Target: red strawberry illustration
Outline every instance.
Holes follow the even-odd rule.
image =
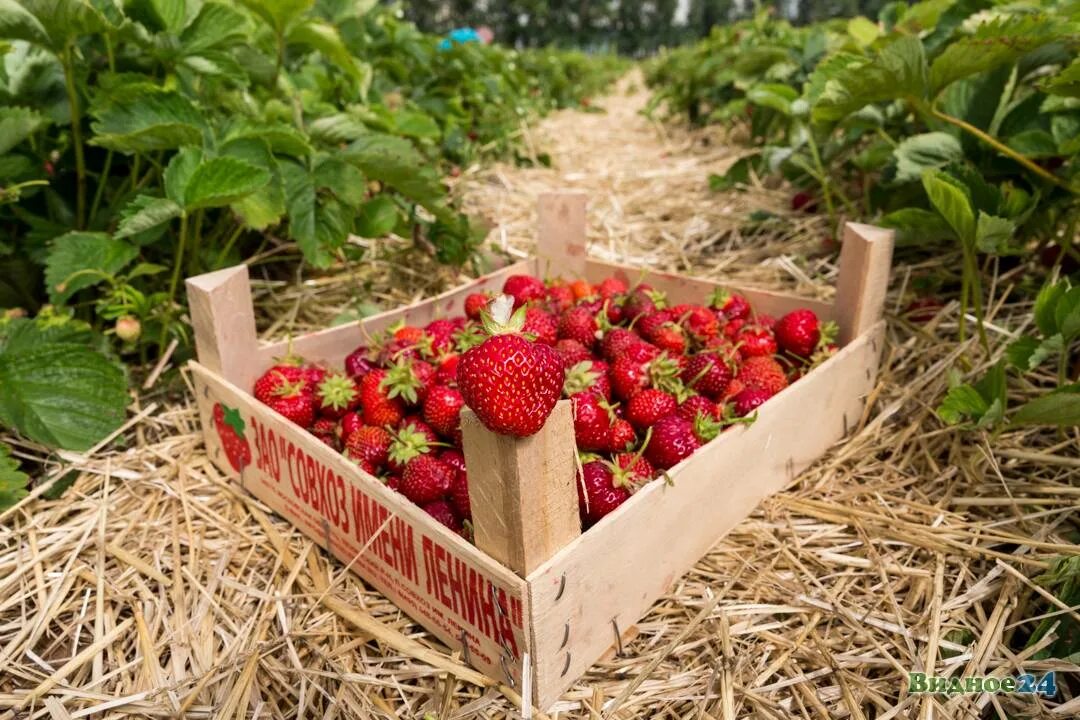
[[[213,419],[226,456],[234,470],[240,472],[253,461],[250,445],[244,436],[245,428],[245,423],[238,410],[216,402],[213,409]]]

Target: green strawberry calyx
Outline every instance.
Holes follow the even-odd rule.
[[[576,363],[567,370],[565,378],[563,392],[568,397],[592,388],[599,378],[600,374],[593,369],[592,361],[587,360]]]
[[[357,390],[354,382],[343,374],[335,373],[330,375],[319,385],[318,392],[322,405],[337,410],[342,410],[349,406],[356,398]]]
[[[231,428],[238,437],[243,438],[245,430],[245,423],[238,409],[222,404],[223,418],[224,424]]]

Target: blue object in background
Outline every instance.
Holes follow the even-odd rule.
[[[454,44],[464,44],[472,42],[481,43],[482,39],[474,28],[458,28],[449,32],[447,38],[442,39],[438,46],[438,50],[449,50]]]

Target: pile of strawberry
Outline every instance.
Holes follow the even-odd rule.
[[[822,325],[812,311],[800,308],[778,319],[753,312],[744,296],[717,291],[707,304],[667,304],[663,294],[643,284],[631,288],[615,277],[594,285],[582,281],[546,283],[529,275],[507,277],[500,297],[478,292],[465,298],[465,317],[438,319],[423,327],[402,325],[348,355],[343,371],[334,371],[293,358],[282,360],[258,379],[253,390],[258,399],[346,455],[452,529],[467,535],[471,517],[466,466],[461,448],[460,413],[467,404],[493,432],[522,437],[538,432],[561,397],[573,402],[574,430],[584,472],[578,483],[582,522],[591,525],[626,501],[635,489],[678,463],[734,423],[752,421],[757,408],[834,350],[831,324]]]

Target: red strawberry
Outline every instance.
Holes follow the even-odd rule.
[[[311,428],[311,433],[327,445],[338,450],[340,443],[337,433],[337,420],[327,417],[317,417]]]
[[[594,314],[587,308],[583,306],[574,306],[563,313],[558,322],[558,337],[562,339],[572,339],[577,341],[590,350],[596,344],[596,334],[599,328]]]
[[[604,299],[611,299],[626,292],[628,288],[627,284],[623,281],[613,276],[609,276],[596,285],[595,291]]]
[[[346,413],[356,408],[361,396],[354,380],[342,373],[331,373],[317,387],[316,392],[317,408],[319,413],[325,417],[335,420],[342,418]]]
[[[611,438],[612,415],[604,400],[591,392],[582,392],[571,396],[576,444],[580,450],[605,451],[610,447]]]
[[[457,323],[449,319],[436,319],[429,323],[424,329],[425,334],[431,339],[431,347],[435,355],[439,355],[452,349],[454,345],[454,336],[458,328]]]
[[[356,461],[364,463],[371,468],[370,472],[376,471],[387,463],[392,437],[386,429],[376,426],[364,425],[347,435],[345,441],[346,455]]]
[[[656,422],[652,428],[652,436],[645,450],[645,457],[657,468],[668,469],[687,457],[700,447],[701,443],[695,434],[693,423],[677,415],[670,415]]]
[[[626,418],[636,429],[643,430],[651,426],[658,420],[674,412],[679,405],[673,396],[660,390],[652,388],[647,388],[634,395],[628,402],[626,406]]]
[[[556,342],[555,349],[562,359],[566,367],[570,367],[584,361],[588,361],[592,359],[592,355],[586,347],[576,340],[568,339],[561,339]]]
[[[466,296],[464,303],[464,310],[465,314],[469,319],[479,321],[481,316],[481,313],[488,305],[491,299],[489,293],[473,293]]]
[[[585,360],[568,367],[564,381],[563,392],[568,398],[580,392],[590,392],[597,395],[606,400],[611,400],[611,388],[607,373],[607,364],[600,361]]]
[[[721,406],[706,397],[702,395],[696,395],[688,398],[680,404],[676,412],[680,417],[693,422],[699,414],[704,415],[718,421],[722,419],[722,411]]]
[[[388,398],[388,391],[383,387],[388,371],[381,369],[374,369],[363,377],[360,382],[360,393],[363,418],[366,424],[387,427],[396,427],[404,415],[404,409],[402,401],[398,398]]]
[[[610,378],[614,395],[622,400],[628,400],[649,385],[648,363],[639,361],[625,355],[616,359],[611,366]]]
[[[616,327],[605,333],[601,341],[601,354],[608,362],[614,362],[618,357],[626,352],[627,348],[636,343],[640,342],[639,337],[633,332],[627,329]]]
[[[740,368],[737,377],[744,387],[753,387],[763,389],[770,397],[786,387],[788,383],[786,374],[783,367],[774,359],[770,357],[753,357],[746,360]]]
[[[252,463],[252,454],[250,446],[244,435],[245,429],[245,424],[238,410],[216,402],[213,408],[213,420],[226,457],[229,463],[235,471],[240,472]]]
[[[579,506],[583,524],[592,525],[615,510],[629,498],[631,494],[623,472],[614,473],[610,464],[600,461],[594,461],[583,464],[582,477],[578,484]]]
[[[637,438],[633,426],[625,419],[618,418],[612,422],[610,429],[608,450],[614,452],[622,451],[627,449],[635,443]]]
[[[285,394],[290,394],[297,390],[310,391],[307,385],[307,375],[302,367],[286,362],[281,362],[272,367],[256,380],[253,390],[254,396],[261,402],[268,404],[276,397]]]
[[[464,400],[459,390],[445,386],[435,386],[429,392],[423,404],[423,416],[426,422],[437,432],[448,437],[456,437],[460,432],[460,415]]]
[[[491,335],[479,345],[464,353],[458,366],[458,384],[465,402],[476,414],[481,423],[494,432],[519,437],[529,436],[539,431],[553,410],[561,395],[565,371],[562,359],[552,347],[530,341],[520,334],[524,324],[524,312],[515,312],[513,318],[509,316],[511,299],[501,297],[493,303],[492,315],[485,319],[485,327]]]
[[[730,292],[719,287],[712,295],[710,299],[710,306],[716,309],[728,320],[739,319],[746,319],[750,314],[751,308],[749,303],[745,297],[739,294]]]
[[[425,341],[426,335],[423,329],[415,326],[403,325],[393,330],[393,339],[404,345],[418,345]]]
[[[460,518],[467,520],[471,519],[471,504],[468,492],[468,481],[464,458],[458,450],[447,449],[443,451],[439,456],[442,461],[455,468],[456,474],[451,486],[448,496],[449,501]]]
[[[503,293],[512,297],[514,310],[531,301],[544,299],[548,290],[540,279],[527,275],[511,275],[505,281],[502,289]]]
[[[388,469],[394,473],[402,473],[408,462],[421,455],[431,453],[433,449],[431,444],[435,441],[433,431],[421,421],[405,421],[399,430],[391,432],[392,440],[389,447],[386,464]]]
[[[623,452],[617,454],[614,459],[616,465],[629,473],[629,479],[639,486],[647,482],[657,475],[656,471],[645,457],[638,453]]]
[[[346,374],[353,379],[358,379],[364,375],[375,367],[374,363],[370,359],[370,350],[365,346],[360,346],[346,357],[344,363]]]
[[[744,417],[748,415],[770,398],[771,394],[767,391],[758,387],[748,387],[735,395],[732,401],[735,415],[739,417]]]
[[[569,286],[573,295],[576,300],[580,300],[591,296],[596,293],[594,287],[583,279],[578,279],[571,282]]]
[[[302,389],[298,389],[289,393],[276,396],[267,405],[276,412],[300,427],[307,428],[311,426],[315,420],[316,402],[312,394]]]
[[[347,438],[353,432],[363,426],[362,414],[354,411],[346,413],[339,422],[338,433],[341,438]]]
[[[696,340],[703,343],[716,336],[719,332],[719,322],[715,313],[702,305],[688,304],[676,306],[671,309],[672,313],[684,329]]]
[[[449,490],[456,474],[456,470],[449,465],[430,454],[421,454],[409,460],[404,469],[400,490],[408,499],[420,505],[442,499]]]
[[[674,355],[680,355],[685,353],[687,345],[685,334],[681,326],[673,322],[668,322],[655,330],[647,339],[654,345],[662,350]]]
[[[537,307],[529,307],[526,311],[524,332],[534,336],[535,341],[547,345],[555,345],[558,338],[558,331],[559,323],[555,316]]]
[[[462,522],[449,503],[444,500],[436,500],[422,505],[423,510],[442,524],[451,530],[457,533],[461,532],[462,528]]]
[[[327,378],[330,373],[327,369],[321,366],[313,364],[303,366],[303,370],[308,390],[313,393],[317,392],[318,386]]]
[[[819,320],[815,313],[808,309],[797,309],[783,316],[776,324],[776,339],[782,351],[804,358],[810,357],[819,346],[822,340],[824,328],[820,325]],[[832,338],[827,336],[832,335],[828,328],[825,333],[826,337],[825,343],[831,342]]]
[[[561,284],[557,284],[547,287],[547,303],[549,308],[556,314],[560,314],[575,303],[575,298],[573,292],[569,286]]]
[[[719,354],[706,352],[695,355],[689,358],[686,366],[681,375],[683,382],[690,388],[712,399],[717,400],[723,397],[734,375],[730,365]]]
[[[460,353],[452,353],[443,357],[436,368],[435,383],[441,385],[456,385],[457,368],[460,357]]]
[[[763,327],[755,325],[744,326],[735,339],[737,346],[742,357],[746,358],[758,356],[771,356],[777,353],[777,342],[772,333]]]
[[[657,307],[653,294],[639,287],[627,295],[622,306],[624,318],[632,322],[636,320],[641,316],[656,311]]]

